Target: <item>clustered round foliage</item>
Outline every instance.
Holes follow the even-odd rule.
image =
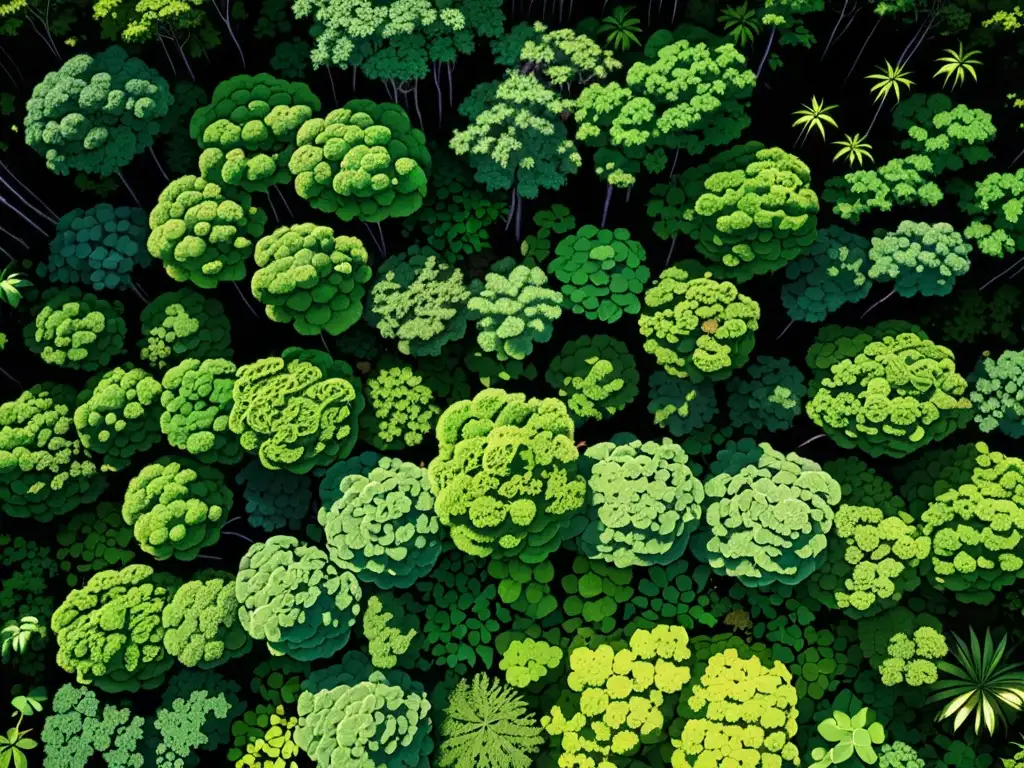
[[[1010,438],[1017,439],[1024,437],[1024,351],[1006,350],[995,359],[987,355],[980,359],[970,379],[973,387],[969,396],[975,410],[974,421],[982,432],[989,433],[998,430]]]
[[[867,277],[879,282],[893,282],[893,289],[899,296],[945,296],[951,292],[956,279],[969,271],[972,246],[948,223],[931,224],[922,222],[902,221],[896,230],[879,237],[873,237],[868,255],[871,263]]]
[[[897,633],[891,636],[888,645],[886,659],[878,666],[883,685],[891,686],[905,683],[912,687],[934,684],[938,679],[938,671],[935,662],[946,656],[948,652],[946,638],[939,632],[930,626],[923,626],[916,629],[912,635]]]
[[[694,554],[719,574],[734,577],[747,587],[762,587],[777,583],[796,586],[825,561],[828,538],[841,497],[840,485],[815,462],[792,453],[783,454],[764,442],[726,458],[724,468],[705,482],[705,523],[694,538]]]
[[[164,643],[166,651],[186,666],[207,670],[249,653],[253,641],[241,626],[233,576],[220,572],[210,572],[177,588],[171,600],[164,609],[161,620],[165,629]]]
[[[144,369],[127,364],[109,370],[93,378],[79,395],[74,415],[74,424],[83,446],[103,460],[104,468],[117,470],[127,465],[131,457],[150,448],[160,440],[161,384]]]
[[[644,308],[639,320],[641,334],[645,337],[644,348],[666,372],[681,378],[690,378],[696,383],[721,380],[729,377],[735,369],[745,364],[753,348],[760,317],[760,308],[757,302],[740,293],[733,283],[714,281],[708,272],[700,276],[689,267],[672,267],[663,271],[644,295]]]
[[[365,222],[380,222],[390,217],[403,217],[414,213],[423,204],[431,162],[423,132],[413,127],[405,110],[395,103],[380,104],[364,99],[355,99],[321,117],[311,118],[301,125],[296,136],[297,148],[288,162],[297,194],[316,209],[337,215],[343,222],[357,218]]]
[[[253,296],[264,305],[267,316],[276,322],[290,323],[298,333],[309,336],[324,333],[337,336],[357,322],[363,313],[364,285],[370,281],[369,255],[358,237],[336,236],[331,228],[308,223],[280,227],[257,242],[255,253],[256,270],[251,281]]]
[[[338,566],[353,571],[359,579],[384,589],[407,588],[431,571],[441,552],[440,522],[433,512],[434,499],[426,470],[406,461],[375,454],[365,454],[355,459],[334,465],[323,479],[322,487],[331,487],[332,502],[319,510],[318,520],[324,529],[332,562]],[[365,471],[362,467],[372,461],[371,467]]]
[[[393,450],[420,445],[433,428],[441,411],[441,407],[428,381],[411,366],[393,358],[385,358],[374,373],[366,379],[366,406],[360,417],[360,438],[379,450]]]
[[[56,235],[51,242],[47,260],[37,268],[37,274],[54,283],[82,285],[93,290],[124,290],[133,286],[132,273],[135,268],[143,268],[149,265],[151,258],[146,246],[148,231],[146,212],[139,208],[115,207],[107,203],[101,203],[89,209],[76,208],[63,215],[57,223]]]
[[[933,441],[941,440],[962,425],[965,416],[969,416],[970,400],[965,396],[967,381],[956,372],[954,355],[949,349],[913,332],[899,332],[854,347],[850,354],[843,357],[841,349],[838,361],[810,383],[811,398],[806,407],[807,416],[841,447],[860,449],[874,457],[887,456],[902,458]]]
[[[95,501],[105,486],[98,466],[86,450],[76,432],[73,417],[75,393],[68,385],[42,383],[22,392],[16,399],[0,403],[0,499],[5,513],[17,518],[33,518],[42,523],[49,522],[54,516],[66,514],[81,505]]]
[[[675,437],[698,435],[702,438],[706,437],[709,442],[697,444],[707,449],[693,452],[710,453],[713,433],[711,423],[718,410],[717,399],[713,383],[706,381],[696,385],[691,379],[682,379],[659,370],[648,379],[649,395],[648,412],[652,415],[655,425],[665,428]]]
[[[728,380],[727,385],[729,418],[734,427],[742,431],[756,434],[763,430],[775,432],[789,429],[803,410],[803,401],[808,391],[803,373],[787,359],[759,355],[750,365]]]
[[[202,548],[217,543],[233,502],[233,495],[220,470],[189,459],[163,458],[146,466],[129,482],[125,495],[122,513],[125,523],[134,527],[134,535],[142,550],[160,561],[172,557],[185,561],[195,559]]]
[[[99,571],[127,565],[134,559],[136,554],[132,547],[133,533],[132,528],[124,524],[120,507],[106,501],[100,501],[93,508],[76,513],[63,523],[56,532],[56,541],[60,546],[55,555],[62,571],[68,574],[66,579],[69,586],[77,586],[80,576],[89,575]]]
[[[474,283],[467,305],[477,329],[477,342],[481,350],[501,362],[523,360],[532,353],[534,344],[550,340],[554,322],[562,315],[562,295],[547,287],[548,281],[545,272],[539,267],[517,263],[509,256],[494,264],[483,280]]]
[[[241,486],[247,521],[253,527],[268,532],[273,532],[283,529],[298,531],[304,519],[311,511],[313,497],[308,477],[266,469],[258,458],[252,458],[235,478]]]
[[[237,75],[220,82],[214,90],[210,103],[196,110],[190,120],[189,133],[203,150],[198,162],[202,177],[221,185],[238,187],[250,193],[267,191],[271,185],[290,182],[288,162],[294,149],[295,138],[300,126],[320,108],[320,102],[305,83],[294,83],[279,79],[264,72],[256,75]]]
[[[240,281],[246,274],[246,260],[252,255],[256,240],[262,235],[267,221],[266,212],[252,205],[249,193],[234,190],[229,192],[217,184],[196,176],[186,175],[171,181],[161,193],[149,217],[150,234],[146,245],[153,257],[162,261],[167,275],[179,282],[191,282],[201,288],[214,289],[220,281]]]
[[[77,370],[94,371],[105,367],[123,351],[127,329],[123,318],[124,308],[120,301],[108,302],[76,287],[47,289],[41,297],[42,304],[32,322],[23,329],[26,346],[46,363]]]
[[[232,361],[221,358],[200,359],[188,358],[164,372],[162,382],[160,427],[170,445],[186,452],[205,463],[237,464],[242,459],[242,451],[237,438],[227,427],[233,401],[232,396],[236,366]]]
[[[617,567],[667,565],[683,555],[692,533],[701,521],[704,489],[688,465],[686,452],[670,440],[642,442],[630,434],[620,434],[605,442],[589,447],[581,460],[587,480],[587,510],[590,518],[579,542],[580,551],[588,557],[612,563]]]
[[[275,535],[252,545],[240,562],[235,586],[240,623],[253,639],[266,641],[269,652],[275,656],[287,655],[302,662],[334,656],[347,645],[351,630],[360,611],[361,590],[357,579],[351,572],[338,569],[329,559],[327,553],[315,546],[304,544],[290,536]]]
[[[788,281],[782,288],[782,302],[793,321],[819,322],[846,304],[860,301],[868,295],[872,284],[868,276],[868,252],[871,244],[867,239],[834,226],[818,230],[816,241],[807,249],[807,255],[787,263],[785,275]]]
[[[580,337],[567,343],[551,363],[546,375],[547,382],[558,391],[559,398],[564,401],[577,424],[592,419],[599,421],[621,411],[639,395],[639,374],[634,360],[623,341],[606,335]]]
[[[446,264],[433,250],[414,248],[385,260],[379,267],[366,310],[366,319],[386,340],[394,340],[400,353],[415,356],[438,356],[446,344],[460,340],[466,333],[469,311],[467,304],[471,294],[464,282],[462,269]]]
[[[229,421],[230,429],[239,436],[243,449],[256,454],[267,469],[284,469],[301,474],[347,456],[356,442],[359,416],[364,405],[361,387],[350,366],[320,351],[289,347],[278,357],[265,358],[238,368],[233,393],[233,404]]]
[[[612,323],[626,314],[637,315],[641,308],[640,297],[650,277],[650,269],[645,265],[646,253],[641,244],[631,239],[628,230],[620,228],[614,230],[600,229],[592,225],[586,225],[562,240],[555,249],[555,257],[548,266],[550,272],[561,282],[567,308],[590,319]]]
[[[230,323],[219,300],[187,289],[177,291],[160,294],[141,312],[142,337],[139,355],[141,360],[157,371],[189,358],[231,357]]]

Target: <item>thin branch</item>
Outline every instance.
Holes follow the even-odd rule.
[[[0,203],[11,209],[15,213],[46,238],[51,238],[51,235],[44,230],[32,220],[24,214],[5,198],[0,194]]]
[[[0,183],[12,192],[17,199],[27,206],[31,210],[42,218],[56,224],[58,220],[57,216],[52,216],[41,210],[26,199],[0,174]],[[4,166],[5,170],[9,170]]]

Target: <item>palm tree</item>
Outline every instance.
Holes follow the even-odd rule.
[[[631,14],[633,7],[618,6],[614,8],[611,14],[603,19],[598,32],[604,34],[606,43],[611,46],[613,50],[627,51],[634,45],[640,45],[638,35],[642,30],[640,20]]]
[[[980,60],[975,58],[980,51],[972,50],[964,51],[962,42],[959,42],[957,50],[949,49],[944,49],[947,56],[939,57],[936,61],[943,64],[936,72],[934,77],[944,76],[943,89],[947,84],[951,76],[954,80],[954,88],[962,85],[968,73],[977,83],[978,79],[975,66],[981,66]]]
[[[894,94],[898,103],[901,97],[900,88],[901,84],[909,90],[914,84],[909,78],[910,73],[906,72],[905,65],[899,62],[894,68],[886,59],[884,67],[879,66],[879,72],[866,76],[866,79],[879,81],[869,89],[876,93],[875,100],[884,102],[890,92]]]
[[[859,133],[852,135],[845,135],[843,140],[833,142],[834,145],[838,145],[840,148],[833,158],[833,162],[845,156],[851,168],[855,165],[863,166],[865,157],[873,162],[875,161],[870,151],[873,146],[866,142],[866,136],[862,138]]]
[[[0,274],[0,302],[7,303],[11,308],[16,308],[22,300],[21,288],[26,288],[31,286],[31,282],[26,279],[21,273],[11,272],[12,265],[8,265]]]
[[[801,105],[801,108],[793,113],[798,119],[793,123],[793,127],[802,126],[798,139],[803,138],[813,129],[818,129],[824,141],[826,137],[825,123],[838,128],[837,122],[827,113],[837,108],[836,104],[825,106],[824,101],[820,102],[812,95],[811,105]]]
[[[1008,728],[1007,710],[1020,711],[1024,706],[1024,666],[1020,663],[1004,663],[1007,643],[1007,635],[995,646],[990,630],[986,629],[984,645],[980,643],[972,626],[969,646],[955,633],[956,647],[952,650],[957,663],[939,661],[936,665],[943,676],[931,687],[935,691],[928,702],[940,702],[945,704],[936,719],[940,721],[952,716],[954,732],[973,715],[975,733],[980,735],[984,727],[993,736],[999,723]]]
[[[724,25],[728,36],[737,47],[743,47],[752,42],[760,31],[761,27],[755,11],[749,8],[746,1],[742,5],[725,8],[717,20]]]

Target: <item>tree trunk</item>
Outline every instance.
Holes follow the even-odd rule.
[[[165,181],[169,181],[169,177],[159,160],[158,156],[156,154],[151,145],[147,148],[150,155],[157,167],[160,173],[163,177]]]
[[[610,183],[606,185],[607,187],[603,207],[600,227],[602,228],[606,227],[605,226],[613,191],[613,187]]]
[[[767,59],[773,43],[777,29],[777,28],[773,26],[766,46],[755,75],[759,80],[762,70]]]
[[[846,76],[843,82],[845,84],[857,66],[867,46],[881,22],[882,17],[878,16],[874,25],[869,34],[865,39]]]
[[[828,42],[819,60],[822,61],[827,54],[836,39],[836,34],[839,27],[845,17],[847,7],[848,7],[849,0],[844,0],[843,7],[830,35]]]
[[[129,192],[138,207],[142,207],[142,204],[131,186],[126,179],[122,172],[119,169],[116,173],[122,183]]]

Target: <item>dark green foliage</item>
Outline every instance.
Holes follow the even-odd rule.
[[[56,533],[56,539],[61,548],[55,553],[61,569],[67,575],[68,586],[77,586],[81,577],[100,571],[129,564],[136,556],[131,546],[133,535],[132,527],[124,523],[120,508],[109,502],[101,501],[92,509],[77,513],[63,524]]]
[[[805,255],[787,264],[785,273],[788,281],[782,288],[782,301],[790,317],[795,321],[821,322],[828,315],[848,303],[854,303],[866,298],[872,284],[868,277],[868,250],[871,243],[866,239],[834,226],[818,230],[817,238]]]
[[[803,373],[784,358],[758,356],[750,365],[728,380],[726,387],[730,420],[739,433],[755,435],[763,430],[774,432],[789,429],[803,410],[803,400],[808,392]]]
[[[557,390],[559,398],[564,401],[577,424],[593,419],[598,421],[612,416],[633,401],[639,393],[638,381],[639,377],[634,359],[623,342],[610,336],[598,335],[581,337],[567,343],[551,363],[546,375],[547,383]]]
[[[230,723],[245,709],[238,697],[239,686],[214,673],[203,673],[187,670],[178,673],[169,680],[163,699],[163,706],[157,710],[152,726],[160,738],[153,755],[156,768],[192,768],[200,764],[203,758],[195,752],[213,750],[228,742]]]
[[[1010,344],[1016,344],[1021,337],[1020,332],[1024,331],[1024,321],[1015,320],[1021,316],[1021,290],[1012,285],[1002,285],[990,295],[983,295],[977,290],[958,293],[957,300],[950,311],[942,313],[941,337],[951,342],[973,342],[982,337],[993,337]]]
[[[63,215],[57,225],[56,235],[51,242],[48,259],[36,269],[39,276],[46,276],[51,282],[78,284],[97,291],[107,289],[126,290],[132,286],[132,273],[134,269],[147,267],[152,259],[145,246],[148,233],[146,214],[141,208],[115,207],[105,202],[88,209],[76,208]]]
[[[252,527],[271,533],[281,530],[298,531],[311,509],[313,498],[308,478],[302,475],[277,472],[266,469],[258,458],[250,460],[236,477],[236,481],[241,485],[247,520]]]
[[[141,315],[142,336],[139,357],[156,371],[190,358],[230,357],[232,353],[230,335],[230,324],[220,301],[187,288],[161,294],[146,306]]]
[[[973,387],[969,397],[975,409],[974,420],[982,432],[987,433],[998,430],[1011,438],[1024,438],[1024,351],[1005,350],[996,360],[987,356],[980,359],[970,379]]]
[[[971,245],[947,223],[929,224],[903,220],[894,232],[873,238],[869,254],[871,265],[867,276],[878,282],[893,282],[893,289],[899,296],[908,297],[917,295],[932,296],[944,296],[952,291],[955,280],[967,272],[970,266]]]
[[[667,429],[674,437],[681,438],[681,444],[688,454],[707,454],[713,452],[716,446],[731,436],[732,427],[716,427],[712,422],[719,411],[713,382],[694,383],[691,379],[682,379],[659,370],[648,379],[649,395],[648,410],[657,426]]]

